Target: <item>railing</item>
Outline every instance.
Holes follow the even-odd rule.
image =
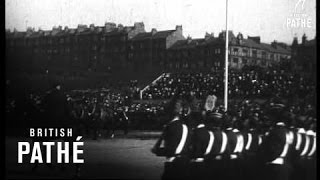
[[[164,73],[162,74],[154,80],[151,84],[151,85],[155,84],[155,83],[166,75],[168,74],[168,75],[171,73]],[[141,90],[140,91],[140,98],[142,101],[143,97],[143,92],[149,88],[150,86],[150,84],[148,85]]]

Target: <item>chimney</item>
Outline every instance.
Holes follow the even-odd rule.
[[[302,37],[302,44],[305,44],[307,39],[305,32]]]
[[[277,49],[277,41],[275,39],[271,44],[272,47],[276,49]]]
[[[176,25],[176,29],[175,27],[176,32],[182,36],[182,25]]]
[[[116,24],[115,23],[107,22],[105,24],[105,32],[109,32],[113,31],[116,27]]]
[[[122,31],[124,28],[124,27],[122,24],[118,24],[118,31]]]
[[[205,40],[209,40],[210,38],[214,38],[214,33],[209,34],[207,31],[205,34]]]
[[[64,29],[65,32],[69,31],[69,30],[68,26],[65,26]]]
[[[135,22],[134,25],[134,29],[137,29],[142,31],[145,32],[145,30],[144,23],[142,22]]]
[[[297,46],[298,44],[298,38],[296,37],[294,37],[293,41],[292,46]]]
[[[237,36],[237,42],[238,44],[242,44],[243,42],[243,37],[242,33],[239,32]]]
[[[225,40],[226,36],[226,31],[223,31],[219,33],[219,38]]]
[[[95,25],[94,24],[90,24],[90,31],[94,31],[95,27]]]
[[[83,25],[79,24],[77,28],[77,31],[80,32],[81,32],[87,29],[87,25]]]
[[[102,27],[98,27],[97,31],[98,29],[98,32],[100,32],[104,29]]]
[[[28,35],[32,35],[30,34],[34,33],[34,28],[30,27],[28,27],[26,32],[27,34]]]
[[[189,45],[192,41],[192,38],[189,34],[187,38],[187,42]]]
[[[206,40],[210,39],[210,35],[207,31],[205,34],[205,40]]]
[[[176,31],[181,31],[182,33],[182,25],[176,25]]]
[[[152,28],[151,32],[152,36],[156,34],[157,32],[158,31],[154,28]]]
[[[260,44],[260,36],[251,36],[253,37],[248,36],[248,39],[250,39],[254,41],[259,44]]]

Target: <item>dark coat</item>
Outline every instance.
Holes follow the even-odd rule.
[[[70,127],[73,125],[72,124],[69,120],[68,115],[69,117],[68,110],[67,99],[63,92],[59,90],[54,90],[45,96],[43,104],[44,108],[44,115],[45,119],[42,120],[47,122],[45,126],[48,127]]]
[[[176,151],[182,138],[183,131],[183,127],[188,127],[180,120],[176,120],[170,122],[166,125],[160,138],[155,145],[153,149],[153,153],[154,153],[158,156],[162,156],[171,157],[179,155],[184,156],[189,156],[190,152],[191,141],[190,130],[187,128],[186,140],[184,146],[182,147],[182,151],[177,154]],[[162,148],[161,145],[163,142],[164,146]]]

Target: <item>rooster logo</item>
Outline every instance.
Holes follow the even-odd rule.
[[[304,9],[304,5],[306,0],[298,0],[298,1],[295,6],[295,13],[299,13],[298,12],[297,10],[299,6],[301,3],[301,11],[305,10]]]

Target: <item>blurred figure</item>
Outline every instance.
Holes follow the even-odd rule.
[[[127,115],[128,110],[128,106],[123,106],[125,107],[121,108],[121,111],[118,118],[119,118],[119,126],[123,131],[124,135],[127,135],[128,134],[129,118]]]
[[[176,98],[178,99],[174,99],[173,119],[165,125],[163,132],[161,136],[158,140],[155,145],[152,149],[152,152],[158,156],[162,156],[166,157],[167,161],[165,163],[164,171],[161,179],[187,179],[189,175],[188,173],[189,158],[191,141],[190,130],[185,123],[181,120],[182,116],[187,112],[183,111],[190,108],[190,107],[187,101],[184,99]]]
[[[263,166],[263,179],[270,180],[270,179],[279,180],[285,180],[289,179],[290,167],[290,162],[287,160],[289,147],[292,142],[292,138],[289,134],[285,122],[283,121],[282,110],[282,106],[274,106],[271,110],[272,114],[271,117],[274,123],[275,124],[271,130],[267,135],[264,141],[262,142],[260,150],[259,155],[262,160]]]

